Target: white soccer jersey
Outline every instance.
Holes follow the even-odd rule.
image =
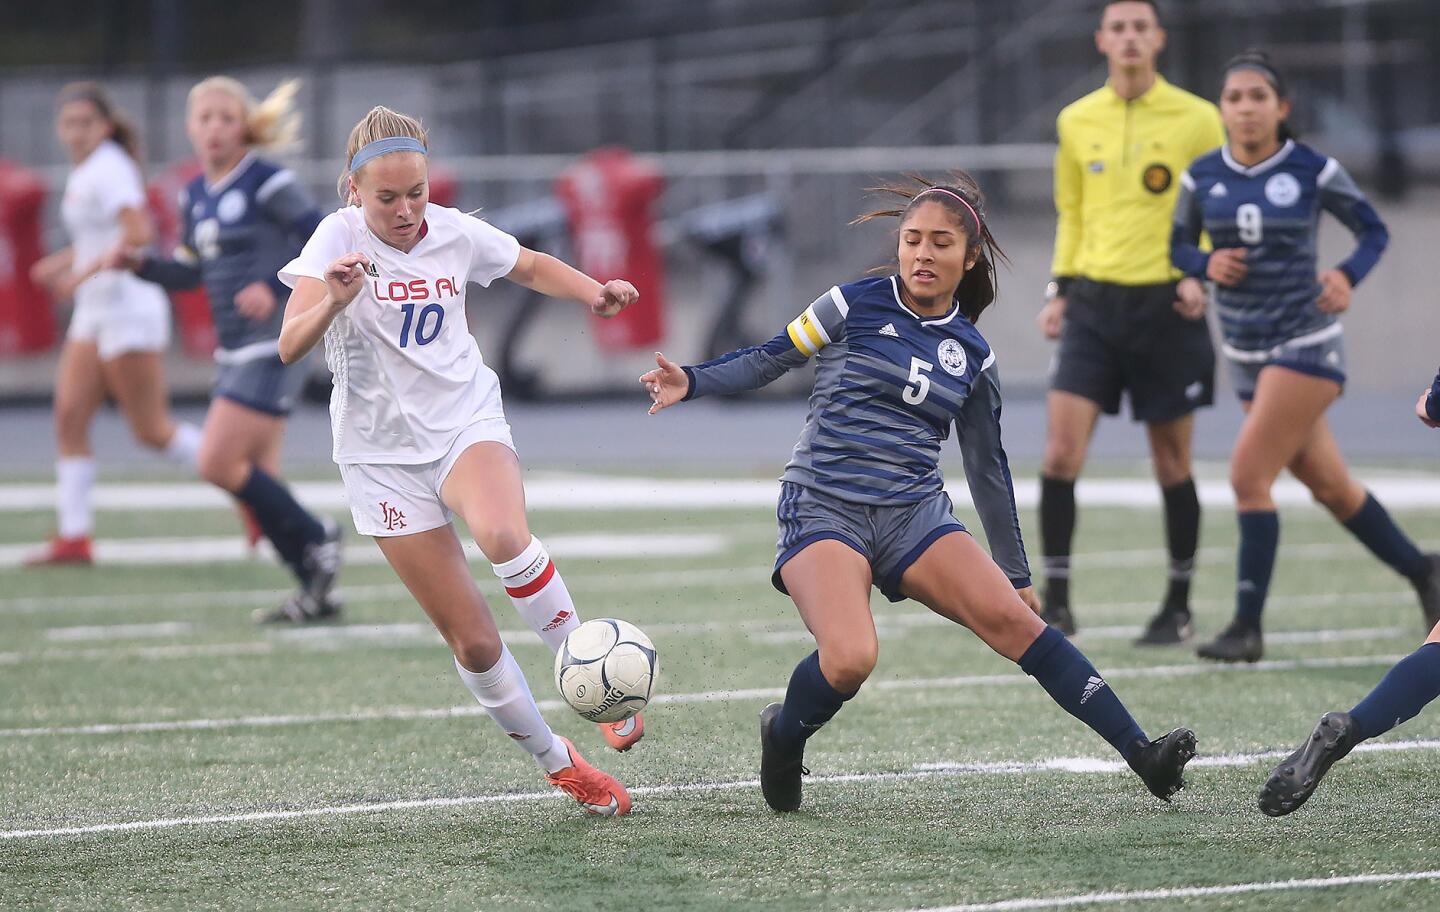
[[[84,272],[102,255],[119,243],[121,236],[119,213],[124,209],[145,207],[145,195],[139,167],[114,140],[105,140],[69,173],[61,203],[60,213],[70,239],[73,253],[73,272]],[[104,307],[119,302],[131,305],[166,306],[164,292],[157,286],[140,280],[127,270],[110,270],[96,275],[78,287],[75,296],[76,306]]]
[[[279,272],[280,280],[293,288],[301,276],[323,280],[325,267],[351,251],[365,254],[374,266],[363,290],[333,322],[325,337],[327,360],[335,376],[330,404],[336,463],[423,464],[443,457],[460,432],[477,420],[504,416],[497,377],[484,361],[467,324],[465,306],[467,282],[486,286],[513,270],[521,248],[515,238],[468,214],[431,204],[425,210],[426,233],[408,254],[386,244],[369,230],[359,207],[345,207],[323,219],[300,254]]]

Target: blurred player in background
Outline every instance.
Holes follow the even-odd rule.
[[[67,86],[60,92],[56,133],[74,165],[68,177],[59,209],[72,245],[35,263],[31,275],[58,300],[73,298],[74,306],[56,377],[54,402],[58,455],[56,466],[58,533],[49,543],[26,560],[31,565],[92,562],[93,518],[91,496],[96,470],[89,434],[91,422],[108,395],[115,400],[136,440],[188,467],[195,468],[202,434],[197,427],[171,420],[161,354],[170,345],[170,302],[159,287],[101,263],[116,243],[141,248],[153,240],[153,228],[146,213],[136,131],[98,83],[84,82]]]
[[[1008,464],[1000,436],[1001,403],[995,356],[974,323],[995,297],[994,263],[1001,254],[986,223],[983,196],[970,176],[958,173],[952,181],[880,188],[903,201],[903,207],[870,212],[858,221],[891,216],[899,220],[897,272],[831,288],[773,340],[683,369],[657,354],[658,368],[640,377],[654,401],[651,414],[681,401],[760,388],[816,356],[817,370],[806,426],[782,477],[774,586],[791,597],[819,647],[796,666],[783,703],[771,703],[761,714],[761,784],[766,801],[776,811],[794,811],[800,806],[805,742],[854,697],[877,663],[879,646],[869,602],[872,585],[892,601],[914,598],[941,616],[972,629],[986,644],[1033,676],[1058,704],[1105,738],[1164,801],[1183,787],[1183,768],[1195,751],[1195,734],[1183,728],[1151,742],[1087,658],[1058,631],[1041,622],[1024,550]],[[940,446],[955,426],[968,484],[994,554],[987,554],[955,518],[938,466]]]
[[[1250,51],[1228,63],[1220,104],[1229,136],[1228,145],[1197,160],[1181,178],[1182,189],[1175,214],[1173,259],[1188,277],[1181,284],[1197,295],[1205,278],[1213,281],[1226,361],[1246,415],[1231,457],[1231,482],[1236,497],[1240,532],[1235,619],[1216,639],[1199,647],[1199,655],[1208,659],[1257,661],[1263,654],[1261,617],[1278,547],[1279,521],[1270,488],[1286,467],[1354,536],[1416,588],[1428,626],[1440,621],[1440,557],[1423,554],[1368,491],[1350,475],[1324,414],[1341,393],[1346,377],[1340,314],[1349,308],[1352,290],[1376,265],[1389,239],[1385,226],[1341,164],[1292,139],[1286,123],[1291,106],[1282,77],[1263,53]],[[1316,275],[1320,213],[1329,212],[1357,237],[1357,249],[1339,265]],[[1209,254],[1197,247],[1203,230],[1218,248]]]
[[[1367,696],[1348,712],[1333,712],[1324,714],[1307,740],[1273,770],[1259,793],[1259,806],[1263,813],[1276,818],[1292,812],[1308,799],[1332,765],[1345,756],[1359,743],[1379,736],[1417,715],[1427,705],[1440,697],[1440,621],[1436,622],[1426,641],[1419,649],[1396,664]],[[1440,428],[1440,372],[1429,389],[1421,395],[1414,408],[1418,419],[1432,429]]]
[[[477,588],[451,519],[461,514],[524,619],[554,651],[579,621],[572,599],[542,543],[528,529],[521,472],[494,372],[485,365],[465,318],[466,287],[505,278],[546,295],[583,302],[601,316],[612,316],[637,298],[633,285],[616,279],[604,286],[554,258],[522,247],[510,235],[455,209],[428,205],[427,135],[417,120],[376,106],[351,131],[340,193],[351,204],[326,217],[280,277],[292,287],[278,346],[285,363],[294,363],[324,338],[335,385],[331,402],[334,449],[358,533],[374,537],[384,556],[452,648],[459,676],[493,720],[543,767],[549,780],[594,814],[625,815],[632,803],[621,783],[587,763],[568,740],[553,733],[540,714],[520,668],[501,639],[488,606]],[[633,727],[600,726],[611,745],[625,750],[642,735],[638,723]]]
[[[1155,67],[1167,39],[1151,0],[1113,0],[1105,5],[1095,44],[1110,64],[1107,85],[1063,109],[1056,124],[1059,138],[1055,164],[1055,198],[1058,215],[1052,282],[1037,323],[1048,338],[1059,339],[1047,401],[1048,429],[1042,468],[1039,512],[1045,577],[1044,618],[1069,635],[1076,629],[1069,591],[1072,542],[1076,521],[1075,487],[1100,412],[1118,415],[1122,394],[1128,394],[1132,416],[1146,424],[1155,474],[1162,491],[1170,566],[1168,590],[1139,642],[1154,645],[1178,643],[1191,636],[1189,593],[1200,529],[1200,507],[1191,469],[1193,411],[1213,401],[1214,353],[1204,315],[1204,295],[1180,296],[1167,247],[1178,175],[1193,159],[1224,142],[1215,106],[1168,83]]]
[[[338,525],[308,512],[276,477],[286,419],[307,376],[304,364],[282,364],[277,341],[283,316],[278,297],[287,291],[275,273],[303,247],[323,215],[297,181],[293,172],[255,154],[257,148],[288,146],[298,138],[298,116],[293,110],[296,82],[286,82],[258,104],[240,81],[217,75],[193,86],[187,101],[187,132],[204,171],[180,191],[181,245],[172,258],[153,256],[124,245],[110,252],[106,266],[132,269],[140,277],[173,290],[205,286],[218,339],[217,372],[199,455],[200,474],[244,503],[300,584],[299,590],[276,609],[257,615],[264,622],[303,622],[333,618],[340,608],[331,591],[341,559]]]

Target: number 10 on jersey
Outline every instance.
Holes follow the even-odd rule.
[[[417,345],[426,345],[433,341],[438,335],[443,322],[444,314],[443,306],[438,303],[427,304],[420,311],[417,320],[414,301],[402,304],[403,322],[400,335],[400,348],[406,348],[409,344],[413,327],[414,331],[413,336]]]

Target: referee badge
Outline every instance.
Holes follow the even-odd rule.
[[[1146,167],[1142,176],[1142,181],[1146,189],[1152,193],[1157,194],[1163,193],[1169,189],[1173,181],[1173,175],[1171,170],[1167,165],[1160,163],[1155,163]]]

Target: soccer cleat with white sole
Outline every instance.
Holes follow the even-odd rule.
[[[603,816],[621,816],[629,813],[632,807],[630,796],[618,780],[589,764],[567,738],[559,737],[567,749],[572,765],[546,775],[546,780],[576,800],[588,814]]]
[[[607,744],[616,751],[623,752],[627,751],[644,737],[644,725],[641,714],[637,714],[619,722],[597,724]]]

